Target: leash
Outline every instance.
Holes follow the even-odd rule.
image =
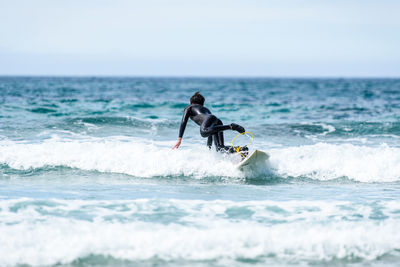
[[[247,146],[248,146],[253,142],[254,138],[254,135],[250,132],[246,132],[248,131],[241,133],[240,133],[233,138],[232,141],[232,146],[236,152],[240,154],[243,158],[247,157],[241,153],[240,152],[240,148],[245,146],[235,146],[234,144],[234,140],[238,137],[245,134],[251,138],[248,144],[244,145]]]

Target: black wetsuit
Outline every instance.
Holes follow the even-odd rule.
[[[223,131],[231,129],[231,125],[223,125],[222,121],[215,116],[205,107],[199,104],[191,104],[185,108],[181,124],[179,133],[179,137],[182,138],[189,118],[193,120],[197,124],[200,126],[200,133],[202,137],[208,137],[207,146],[211,148],[212,143],[213,139],[217,151],[223,150],[226,151],[230,151],[233,149],[224,145],[224,140]]]

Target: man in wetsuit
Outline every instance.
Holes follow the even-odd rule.
[[[228,130],[235,130],[242,134],[246,130],[241,126],[232,122],[230,125],[223,125],[222,121],[215,116],[204,106],[205,98],[197,91],[190,99],[190,105],[185,108],[180,128],[178,141],[173,148],[174,149],[179,147],[189,118],[193,120],[197,124],[200,126],[200,133],[202,137],[208,137],[207,145],[210,149],[211,147],[213,139],[217,151],[220,151],[232,153],[236,151],[230,146],[224,146],[224,140],[223,131]]]

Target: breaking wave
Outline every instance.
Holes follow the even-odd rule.
[[[52,166],[62,166],[84,170],[127,174],[138,177],[181,176],[192,176],[197,178],[208,177],[245,177],[249,175],[236,170],[235,165],[239,159],[234,156],[222,155],[195,144],[190,143],[178,150],[171,150],[172,142],[150,142],[143,139],[124,137],[92,138],[80,140],[64,139],[54,137],[37,143],[30,143],[6,140],[0,141],[0,163],[14,169],[22,170],[42,168]],[[336,144],[319,143],[312,145],[265,149],[271,156],[270,161],[270,169],[256,175],[267,178],[271,172],[283,178],[292,177],[303,177],[323,181],[345,177],[358,182],[392,182],[400,180],[400,148],[390,146],[383,144],[377,147],[361,146],[349,144]]]

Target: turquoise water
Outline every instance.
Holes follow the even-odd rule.
[[[397,266],[400,260],[400,79],[278,79],[190,78],[100,78],[0,77],[0,266],[185,266],[348,266]],[[224,122],[241,124],[256,136],[250,149],[259,149],[270,153],[268,167],[252,172],[242,172],[234,168],[239,155],[227,156],[205,148],[206,140],[200,137],[198,126],[189,121],[180,150],[171,150],[177,139],[182,112],[192,94],[199,89],[206,98],[206,106]],[[225,136],[228,144],[236,134],[227,130]],[[239,142],[248,142],[244,136]]]

